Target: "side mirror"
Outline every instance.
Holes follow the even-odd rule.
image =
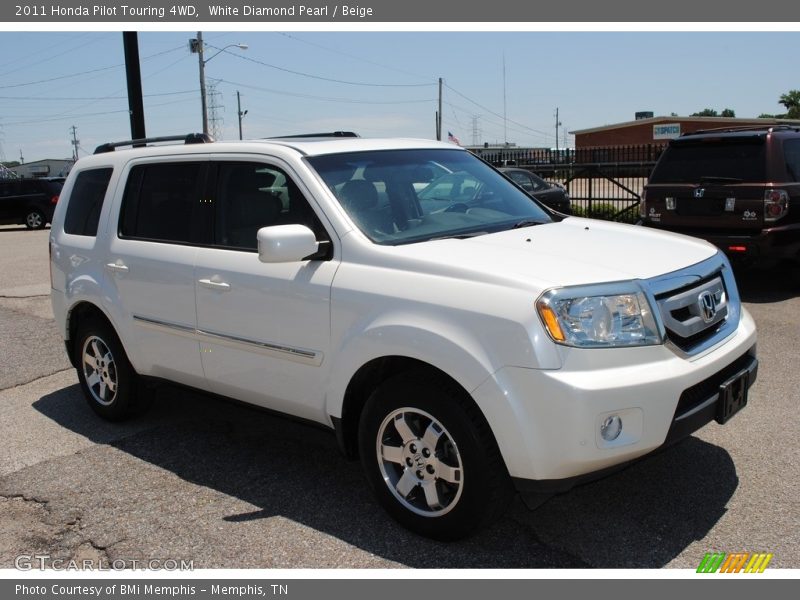
[[[298,224],[263,227],[257,231],[258,253],[260,262],[269,263],[297,262],[317,252],[319,245],[313,232],[307,226]]]

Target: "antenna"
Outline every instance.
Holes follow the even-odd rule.
[[[555,120],[556,140],[555,138],[556,154],[559,150],[559,128],[562,124],[559,120],[559,108],[557,107],[555,111]]]
[[[503,58],[502,56],[503,66],[503,114],[504,136],[504,145],[508,147],[507,130],[507,113],[506,90],[506,71],[505,54],[503,51]]]

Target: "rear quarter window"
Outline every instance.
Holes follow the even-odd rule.
[[[783,145],[785,162],[787,173],[791,181],[800,181],[800,139],[794,139],[790,140],[786,140]]]
[[[68,203],[64,224],[64,231],[68,234],[96,237],[101,210],[113,169],[109,168],[87,169],[78,175],[73,186]]]

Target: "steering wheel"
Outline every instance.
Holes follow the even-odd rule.
[[[457,202],[459,203],[454,203],[448,206],[443,212],[454,212],[465,213],[470,209],[468,205],[462,202]]]

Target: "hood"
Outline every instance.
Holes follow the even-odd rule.
[[[718,250],[707,242],[686,236],[634,226],[581,218],[571,217],[560,222],[534,226],[464,239],[447,239],[394,247],[404,258],[412,260],[416,270],[428,270],[425,265],[442,275],[452,274],[495,281],[523,283],[543,290],[552,287],[653,278],[699,263],[713,256]]]

